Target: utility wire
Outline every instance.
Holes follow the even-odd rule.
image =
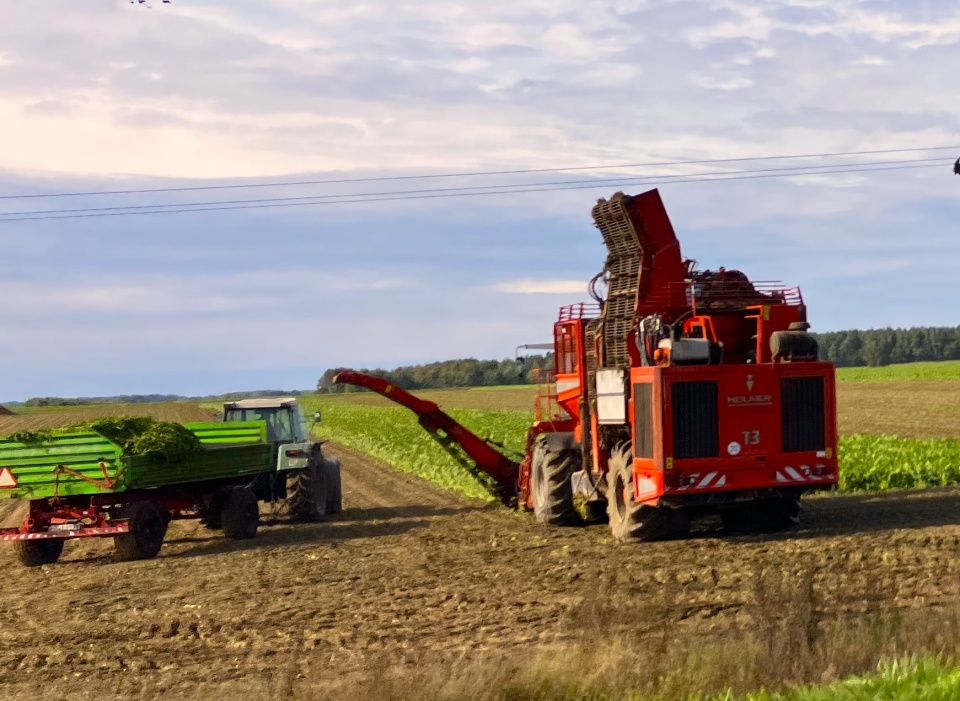
[[[625,176],[618,178],[556,181],[424,189],[300,196],[294,197],[171,203],[64,209],[23,211],[0,213],[0,217],[27,216],[54,214],[69,214],[78,213],[178,208],[189,206],[198,208],[215,206],[288,202],[402,195],[413,195],[455,192],[469,193],[476,191],[507,189],[508,192],[521,192],[516,188],[545,187],[558,187],[564,185],[588,184],[597,186],[615,184],[639,184],[644,181],[655,180],[667,184],[677,179],[698,178],[716,176],[782,172],[799,175],[810,174],[826,174],[846,171],[825,169],[858,168],[891,165],[904,165],[924,163],[949,163],[953,158],[935,158],[806,166],[798,166],[730,171],[717,171],[689,174],[662,174],[643,176]]]
[[[4,219],[0,214],[0,222],[27,221],[163,214],[252,209],[281,208],[300,206],[316,206],[406,200],[414,200],[456,197],[499,195],[606,188],[616,183],[592,184],[491,191],[451,192],[433,191],[434,194],[401,194],[394,196],[364,197],[360,195],[339,195],[345,199],[318,201],[314,198],[305,202],[256,203],[249,199],[250,204],[241,204],[209,207],[199,206],[189,206],[179,209],[164,209],[148,211],[102,211],[91,213],[61,214],[33,216],[12,216]],[[746,174],[718,177],[695,177],[669,181],[663,184],[675,184],[701,182],[723,182],[733,180],[745,180],[790,177],[807,177],[811,176],[941,167],[940,164],[916,164],[912,165],[887,166],[816,172],[812,171],[781,173]],[[626,179],[615,184],[623,185],[635,183],[635,179]]]
[[[0,200],[89,196],[141,194],[274,187],[283,187],[374,182],[503,175],[510,175],[573,171],[711,164],[761,161],[874,155],[949,150],[953,151],[960,150],[960,146],[936,146],[924,148],[912,148],[778,155],[724,159],[713,159],[630,164],[556,167],[552,168],[528,169],[394,176],[297,181],[266,182],[159,188],[48,193],[33,193],[14,195],[0,195]]]

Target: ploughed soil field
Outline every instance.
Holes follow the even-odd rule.
[[[344,513],[321,524],[265,525],[254,541],[230,541],[191,522],[173,523],[159,558],[138,562],[116,562],[110,540],[69,543],[59,564],[36,569],[20,568],[10,547],[0,545],[3,585],[0,606],[0,697],[5,699],[62,698],[235,698],[293,698],[300,687],[335,694],[376,684],[385,674],[437,662],[517,653],[621,633],[658,643],[668,637],[722,636],[779,620],[784,630],[828,619],[858,619],[871,612],[956,611],[960,596],[960,490],[808,498],[802,527],[785,535],[724,535],[710,520],[684,541],[623,545],[611,541],[606,525],[569,529],[541,528],[530,516],[463,500],[352,451],[331,446],[344,462]]]
[[[167,402],[169,403],[117,404],[107,404],[57,408],[29,409],[18,409],[16,413],[8,415],[0,415],[0,436],[6,436],[22,431],[34,431],[47,430],[108,417],[123,416],[151,416],[158,420],[177,422],[196,422],[211,421],[216,413],[215,409],[202,407],[195,402]]]

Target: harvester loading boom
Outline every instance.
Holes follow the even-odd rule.
[[[515,503],[517,477],[519,464],[504,455],[486,440],[479,437],[440,409],[436,403],[421,399],[381,378],[353,371],[343,371],[334,376],[334,383],[355,385],[371,390],[413,411],[418,417],[418,423],[426,430],[461,464],[473,472],[477,470],[490,476],[496,485],[495,491],[498,497],[507,504]]]
[[[717,509],[728,526],[786,527],[798,521],[801,494],[837,485],[835,371],[833,364],[819,361],[817,343],[807,332],[806,311],[799,289],[752,281],[739,270],[702,271],[684,257],[657,189],[633,197],[621,193],[599,200],[591,213],[609,251],[603,270],[588,285],[596,304],[581,303],[562,308],[554,326],[555,386],[546,399],[563,411],[536,421],[529,430],[525,457],[520,465],[505,457],[436,407],[374,377],[342,372],[334,381],[370,387],[418,413],[421,424],[449,447],[459,446],[481,471],[493,475],[502,496],[511,492],[545,524],[566,525],[608,516],[613,534],[620,539],[659,539],[688,529],[690,516]]]

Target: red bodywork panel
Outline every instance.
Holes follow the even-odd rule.
[[[795,487],[805,489],[830,487],[838,482],[835,369],[831,363],[811,362],[750,365],[633,368],[630,374],[629,415],[633,420],[635,500],[655,504],[661,497],[690,495],[707,492]]]

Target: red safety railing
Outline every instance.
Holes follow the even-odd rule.
[[[600,305],[594,302],[583,302],[565,306],[560,308],[558,319],[560,321],[565,321],[589,318],[594,318],[600,315]]]

